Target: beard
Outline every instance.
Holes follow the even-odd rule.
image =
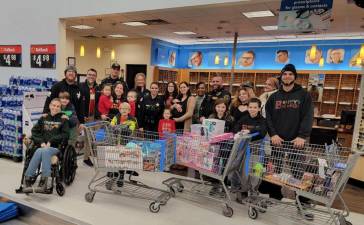
[[[290,85],[294,84],[294,80],[290,82],[282,81],[282,85],[285,86],[292,86]]]

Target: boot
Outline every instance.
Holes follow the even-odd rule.
[[[29,177],[25,176],[24,181],[25,188],[28,188],[32,186],[33,184],[34,177],[33,179],[33,177]]]
[[[48,188],[48,177],[41,177],[40,181],[39,182],[38,189],[42,191],[46,192]]]

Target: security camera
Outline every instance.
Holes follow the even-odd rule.
[[[358,7],[363,8],[364,8],[364,0],[354,0],[355,3]]]

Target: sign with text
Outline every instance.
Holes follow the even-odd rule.
[[[31,59],[30,57],[31,63],[31,68],[46,68],[55,69],[56,67],[56,47],[55,43],[50,45],[31,45],[30,49],[30,53]]]
[[[325,30],[329,28],[332,11],[333,0],[282,0],[281,5],[279,16],[278,27],[279,30],[306,31]]]
[[[21,45],[0,45],[0,66],[7,67],[21,67],[22,65],[22,49]]]

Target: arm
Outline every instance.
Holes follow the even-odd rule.
[[[140,128],[144,128],[144,110],[145,112],[144,104],[144,99],[145,101],[144,97],[141,103],[140,100],[137,105],[137,119],[139,127]]]
[[[178,118],[175,119],[176,122],[181,122],[186,120],[192,117],[193,115],[195,104],[196,101],[194,97],[191,96],[188,100],[187,105],[187,109],[186,113],[182,116]]]
[[[34,144],[39,144],[39,145],[46,142],[46,141],[43,136],[43,117],[41,117],[38,121],[33,127],[31,131],[32,137],[31,135],[31,139],[36,143]]]
[[[176,124],[174,120],[172,120],[172,132],[176,132]]]
[[[69,138],[69,123],[67,121],[63,120],[62,121],[62,126],[59,134],[53,135],[55,136],[50,137],[49,141],[51,144],[51,146],[53,146],[61,143]]]
[[[260,136],[254,138],[256,139],[260,139],[264,138],[267,132],[267,129],[266,122],[263,118],[262,120],[261,118],[260,123],[257,127],[256,125],[253,129],[250,130],[251,135],[253,133],[257,133],[258,131],[259,135]]]
[[[72,114],[69,119],[70,125],[72,127],[76,126],[79,122],[78,119],[76,112],[74,107],[72,105]]]
[[[268,100],[265,106],[266,116],[266,123],[269,135],[272,137],[272,136],[277,135],[277,132],[274,127],[272,115],[274,108],[274,96],[271,96]]]
[[[305,139],[306,138],[310,137],[311,132],[312,128],[313,120],[313,105],[311,97],[309,93],[306,93],[306,94],[302,108],[301,113],[302,111],[300,126],[298,133],[298,137]]]
[[[158,127],[158,132],[160,136],[163,134],[162,127],[162,120],[159,120]]]

